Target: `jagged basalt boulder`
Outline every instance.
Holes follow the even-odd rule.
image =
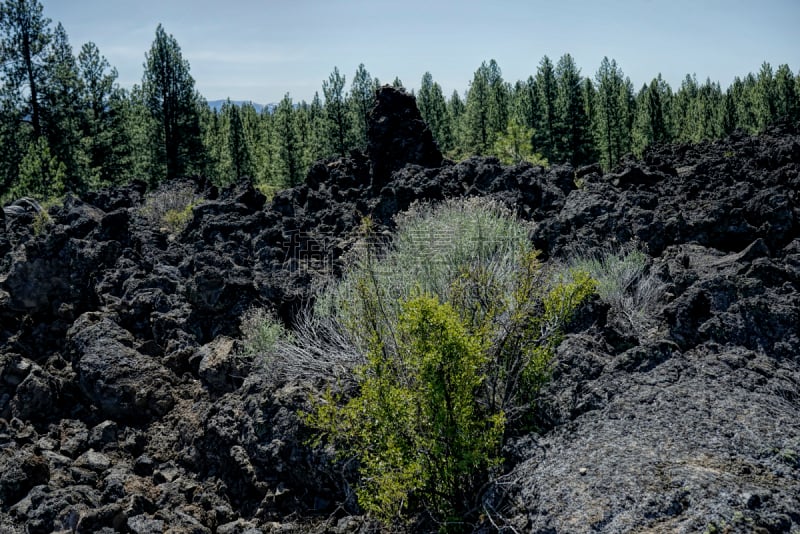
[[[383,86],[377,91],[374,106],[370,113],[368,133],[368,152],[372,166],[372,185],[374,190],[379,191],[389,180],[393,172],[408,164],[418,165],[424,167],[440,167],[443,159],[430,130],[424,122],[416,105],[415,98],[404,91],[390,86]]]
[[[79,385],[82,392],[104,416],[118,420],[139,420],[162,416],[172,408],[174,400],[171,389],[176,379],[167,369],[151,358],[140,353],[134,348],[135,342],[134,338],[111,320],[95,314],[83,314],[68,333],[68,338]]]
[[[47,462],[42,456],[27,448],[20,450],[16,450],[9,448],[4,448],[0,453],[0,506],[7,507],[16,503],[27,495],[30,490],[39,485],[46,484],[50,477],[50,472]]]

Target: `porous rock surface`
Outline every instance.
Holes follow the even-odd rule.
[[[597,168],[506,166],[489,157],[448,163],[438,152],[409,95],[383,87],[371,118],[369,153],[315,163],[301,186],[280,192],[269,203],[247,180],[221,189],[198,177],[186,181],[201,198],[186,229],[174,236],[153,225],[139,212],[146,193],[142,182],[99,191],[50,209],[51,224],[35,232],[32,213],[17,205],[0,214],[0,532],[122,532],[145,533],[367,532],[372,525],[351,515],[357,513],[327,450],[313,447],[298,412],[307,406],[312,383],[275,384],[259,360],[242,355],[237,342],[239,318],[251,306],[273,307],[288,323],[321,276],[334,272],[364,215],[390,227],[392,217],[415,201],[474,195],[496,197],[536,224],[532,239],[545,258],[560,258],[578,242],[585,251],[636,240],[652,255],[651,267],[668,286],[645,336],[633,336],[609,307],[593,306],[571,330],[557,352],[554,376],[540,400],[539,431],[509,438],[505,478],[485,496],[493,518],[520,532],[792,532],[800,529],[800,142],[796,125],[784,125],[755,138],[739,134],[710,144],[659,147],[603,176]],[[475,527],[491,532],[489,521]]]

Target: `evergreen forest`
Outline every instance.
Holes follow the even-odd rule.
[[[255,105],[227,102],[218,110],[211,108],[198,90],[177,40],[159,24],[150,49],[145,51],[141,83],[129,88],[120,87],[116,70],[92,41],[74,49],[63,26],[48,19],[39,0],[4,0],[0,7],[0,201],[4,203],[25,195],[42,200],[142,179],[153,188],[167,178],[201,174],[223,185],[248,175],[266,192],[299,184],[312,162],[366,149],[368,117],[375,91],[382,83],[361,64],[351,78],[335,67],[311,101],[294,101],[290,95],[258,112]],[[718,82],[689,75],[674,89],[659,75],[637,89],[614,59],[604,58],[595,73],[585,74],[567,52],[556,61],[544,55],[526,80],[507,81],[495,59],[480,64],[465,91],[445,95],[431,73],[425,72],[415,96],[421,113],[443,153],[455,161],[474,155],[495,156],[505,163],[571,164],[575,167],[599,162],[605,170],[613,168],[626,153],[640,156],[653,144],[695,142],[719,138],[737,130],[755,134],[778,120],[800,121],[800,76],[787,65],[762,64],[757,72],[738,77],[725,89]]]

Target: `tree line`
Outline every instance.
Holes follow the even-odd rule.
[[[310,102],[294,102],[288,92],[279,103],[257,112],[253,105],[226,102],[219,111],[211,109],[198,91],[177,41],[159,24],[150,50],[145,53],[142,82],[129,89],[118,86],[118,75],[93,42],[85,43],[76,54],[62,25],[45,17],[40,0],[3,0],[0,4],[0,201],[26,195],[46,198],[144,178],[153,187],[168,178],[203,173],[222,185],[248,175],[265,189],[298,185],[313,161],[366,149],[368,116],[379,81],[360,64],[350,83],[336,67]],[[639,156],[652,144],[712,140],[738,129],[755,134],[781,118],[800,122],[800,78],[785,64],[774,69],[765,62],[757,73],[735,78],[727,90],[708,78],[702,83],[688,74],[676,91],[659,75],[637,90],[613,59],[604,58],[594,76],[584,76],[569,53],[555,63],[545,55],[532,75],[513,84],[505,80],[495,60],[481,63],[465,92],[454,91],[448,98],[429,72],[424,73],[416,95],[418,107],[444,154],[456,160],[473,155],[498,156],[503,162],[568,163],[577,166],[598,162],[610,170],[627,152]],[[403,87],[397,78],[392,85]]]

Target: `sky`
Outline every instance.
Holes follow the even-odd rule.
[[[41,0],[45,16],[64,25],[76,54],[84,42],[93,41],[119,73],[119,85],[128,88],[141,81],[145,54],[151,47],[158,23],[177,40],[201,94],[209,101],[218,99],[247,100],[263,104],[276,103],[288,92],[294,101],[311,100],[336,66],[345,77],[348,89],[359,63],[385,84],[399,77],[408,89],[418,88],[424,72],[429,71],[448,97],[455,89],[463,95],[481,62],[496,59],[506,81],[523,80],[534,74],[542,57],[547,54],[554,63],[565,53],[570,53],[585,76],[594,76],[604,56],[614,59],[637,89],[660,73],[675,90],[687,74],[694,74],[703,82],[707,77],[726,88],[735,77],[758,71],[765,60],[775,68],[786,62],[796,74],[800,68],[800,1],[796,0],[527,0],[391,0]]]

